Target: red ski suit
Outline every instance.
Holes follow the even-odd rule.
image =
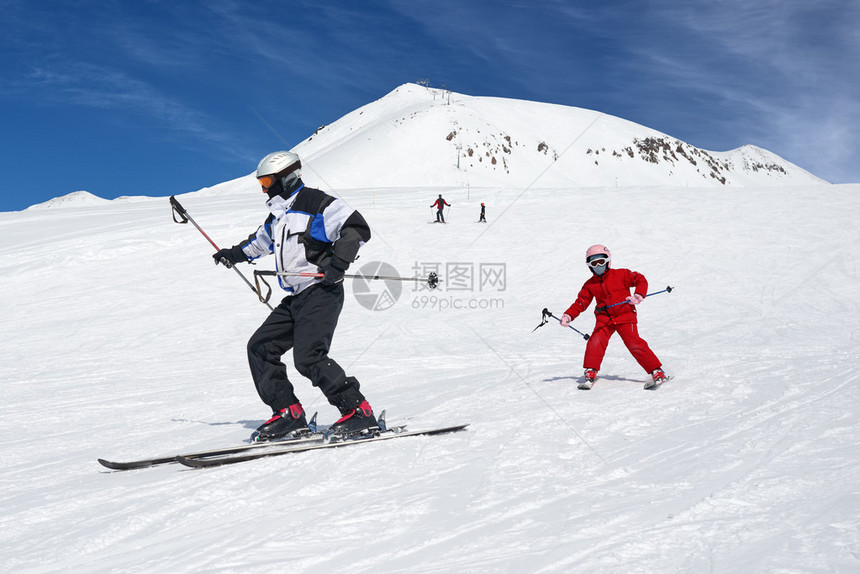
[[[635,287],[635,292],[645,298],[648,285],[646,278],[640,273],[626,269],[610,269],[601,276],[595,275],[585,282],[575,301],[565,313],[574,319],[588,308],[592,300],[596,299],[597,305],[595,312],[596,322],[594,330],[587,343],[583,364],[584,368],[599,371],[610,338],[617,331],[626,347],[644,370],[649,373],[661,367],[661,362],[651,350],[647,343],[638,333],[637,319],[635,306],[625,303],[607,308],[606,307],[625,300],[631,294],[630,289]]]

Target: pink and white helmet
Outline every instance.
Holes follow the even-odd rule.
[[[606,269],[610,268],[611,256],[610,250],[605,245],[599,244],[595,244],[588,248],[586,252],[586,262],[590,269],[600,276]],[[591,263],[602,259],[606,259],[603,265],[596,266]]]

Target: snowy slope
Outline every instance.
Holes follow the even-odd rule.
[[[267,313],[233,272],[212,265],[209,245],[192,226],[173,224],[167,198],[125,198],[107,202],[81,191],[19,213],[0,213],[2,357],[0,564],[2,572],[247,572],[280,568],[295,572],[644,572],[854,572],[860,568],[857,321],[860,316],[856,225],[859,185],[831,186],[764,150],[748,146],[728,152],[705,152],[646,128],[589,110],[453,94],[407,85],[333,123],[296,147],[304,158],[306,183],[334,192],[365,214],[375,233],[358,266],[392,265],[403,275],[439,270],[443,288],[431,293],[406,286],[389,309],[369,311],[367,295],[397,295],[378,283],[370,294],[352,283],[331,354],[361,381],[371,404],[414,429],[469,422],[469,432],[270,459],[202,472],[169,467],[124,473],[105,472],[95,458],[127,459],[241,443],[269,414],[256,397],[245,360],[244,343]],[[575,333],[550,324],[533,332],[543,307],[562,313],[588,275],[581,255],[595,241],[612,246],[615,263],[647,274],[653,292],[672,284],[677,290],[649,298],[640,308],[640,330],[676,378],[655,393],[641,390],[645,377],[617,339],[611,344],[599,383],[588,393],[576,390],[584,343]],[[247,236],[267,215],[251,175],[179,197],[215,242],[227,246]],[[326,424],[338,416],[307,381],[293,374],[300,398]],[[440,191],[452,205],[447,226],[430,225],[430,204]],[[489,225],[475,224],[480,202],[487,203]],[[573,324],[585,332],[594,324],[588,315]]]
[[[371,404],[415,429],[469,421],[469,432],[270,459],[201,472],[170,467],[123,473],[105,472],[96,457],[123,459],[239,443],[270,414],[257,398],[245,364],[244,343],[267,313],[233,272],[212,265],[209,245],[192,227],[173,224],[166,198],[0,214],[2,360],[0,571],[7,572],[355,572],[855,572],[860,570],[858,336],[860,273],[854,255],[860,246],[854,214],[860,206],[860,185],[693,188],[679,195],[676,186],[560,189],[460,188],[447,191],[450,225],[428,225],[433,194],[417,185],[400,189],[337,189],[372,225],[375,237],[363,249],[361,263],[388,262],[405,275],[439,264],[444,288],[433,294],[405,289],[392,309],[370,312],[349,294],[331,354],[363,383]],[[582,263],[584,248],[597,241],[611,246],[616,264],[646,273],[653,291],[672,284],[676,291],[648,298],[640,307],[640,330],[676,378],[655,393],[641,390],[645,376],[617,340],[611,343],[600,381],[590,393],[576,390],[584,343],[575,333],[550,324],[532,333],[544,306],[559,315],[589,274]],[[244,178],[179,198],[214,240],[226,246],[247,236],[266,216],[261,197]],[[307,381],[294,374],[299,396],[325,423],[337,416]],[[504,263],[506,287],[467,282],[469,268]],[[474,224],[481,201],[487,203],[489,225]],[[583,315],[573,325],[587,332],[594,320]]]

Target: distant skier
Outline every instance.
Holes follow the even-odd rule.
[[[451,206],[443,198],[441,194],[439,194],[438,198],[431,207],[437,207],[436,218],[436,222],[446,223],[445,222],[443,211],[445,206]]]
[[[327,355],[344,301],[343,279],[346,270],[357,257],[358,250],[371,236],[370,229],[363,216],[340,200],[317,189],[306,187],[301,178],[301,162],[299,156],[291,152],[281,151],[266,155],[257,166],[256,177],[268,199],[266,205],[271,212],[261,226],[243,242],[213,254],[215,261],[228,267],[273,253],[277,271],[324,273],[324,277],[278,278],[287,295],[251,337],[247,345],[250,370],[260,398],[273,409],[273,414],[252,436],[253,440],[266,441],[307,432],[308,425],[304,411],[280,357],[292,348],[295,367],[300,374],[308,378],[340,412],[342,417],[329,428],[336,433],[348,434],[377,427],[378,423],[355,378],[347,377],[342,367]]]
[[[628,269],[610,269],[611,255],[608,248],[600,244],[589,247],[586,253],[586,262],[593,276],[585,282],[575,301],[562,316],[560,323],[565,328],[590,305],[592,299],[596,299],[597,306],[595,310],[596,322],[594,330],[587,342],[583,364],[585,380],[583,388],[590,388],[596,379],[608,344],[612,335],[617,331],[625,345],[643,369],[651,375],[652,379],[644,388],[652,388],[666,379],[659,360],[639,334],[635,306],[642,302],[647,292],[648,282],[642,274]],[[634,288],[634,295],[630,294],[630,288]],[[619,302],[627,303],[611,306]]]
[[[479,218],[479,222],[486,222],[485,209],[485,205],[482,201],[481,206],[480,214]]]

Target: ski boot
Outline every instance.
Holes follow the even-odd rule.
[[[660,367],[651,372],[652,380],[645,383],[644,388],[647,390],[654,389],[667,380],[667,378],[664,372]]]
[[[378,435],[381,430],[378,422],[369,403],[365,400],[358,407],[347,412],[330,427],[326,434],[332,442],[358,438],[368,438]]]
[[[585,390],[590,390],[597,379],[598,372],[595,370],[590,368],[585,370],[584,375],[584,380],[578,385],[578,389]]]
[[[281,409],[273,414],[271,418],[262,425],[251,435],[251,442],[262,442],[301,437],[310,433],[304,410],[300,403],[295,403],[287,408]]]

